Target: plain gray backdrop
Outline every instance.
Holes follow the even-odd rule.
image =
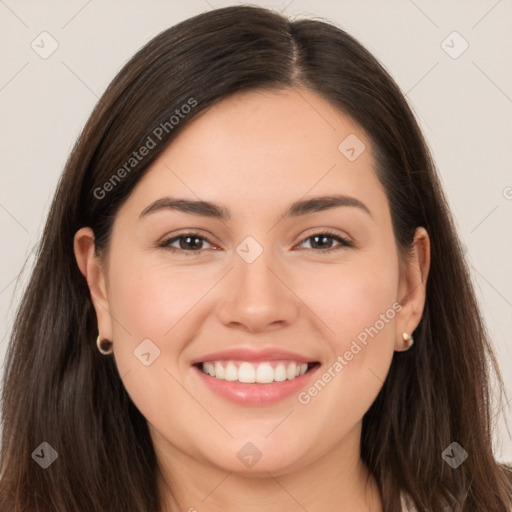
[[[317,16],[340,26],[358,39],[382,62],[403,90],[418,119],[432,151],[465,247],[472,277],[506,383],[508,400],[512,399],[512,351],[510,344],[512,329],[512,241],[512,178],[511,174],[512,152],[512,0],[451,1],[414,0],[375,1],[284,0],[253,2],[295,16]],[[188,17],[210,9],[244,2],[207,0],[171,1],[109,1],[101,0],[43,1],[0,0],[0,115],[1,137],[0,234],[3,248],[0,252],[0,313],[1,317],[0,360],[3,364],[13,317],[33,261],[32,251],[38,242],[58,179],[75,140],[102,92],[128,58],[159,32]],[[512,401],[506,407],[495,410],[495,456],[499,460],[512,462],[512,440],[505,426],[512,423]]]

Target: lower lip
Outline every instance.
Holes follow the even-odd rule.
[[[319,366],[314,367],[303,375],[290,380],[266,384],[254,383],[241,383],[238,381],[229,381],[215,378],[204,373],[197,367],[193,365],[192,369],[197,373],[199,377],[209,389],[218,395],[234,403],[253,406],[274,404],[292,395],[296,394],[305,387],[313,375],[318,370]]]

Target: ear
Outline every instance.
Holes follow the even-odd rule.
[[[105,339],[112,340],[112,322],[110,313],[106,283],[107,283],[104,266],[95,252],[95,246],[94,233],[91,228],[85,227],[76,232],[74,239],[74,251],[78,266],[82,274],[86,280],[89,288],[98,323],[98,329],[101,339]]]
[[[406,346],[402,337],[404,332],[411,335],[418,325],[421,319],[425,303],[426,293],[426,286],[430,265],[430,240],[427,231],[422,227],[418,227],[415,232],[412,246],[407,261],[403,263],[400,274],[399,292],[399,298],[402,308],[397,317],[395,339],[395,350],[400,351],[406,350]]]

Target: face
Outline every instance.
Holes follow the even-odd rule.
[[[314,463],[324,458],[358,453],[362,417],[374,401],[385,380],[394,352],[402,347],[402,332],[412,332],[419,320],[423,303],[418,291],[402,302],[414,280],[401,265],[393,234],[387,197],[376,175],[370,142],[360,127],[324,99],[307,90],[294,88],[273,92],[252,91],[230,97],[197,116],[151,166],[118,213],[113,228],[106,262],[89,261],[90,283],[101,336],[113,340],[115,361],[128,393],[147,421],[158,453],[175,453],[227,471],[280,475]],[[199,208],[202,201],[215,205]]]

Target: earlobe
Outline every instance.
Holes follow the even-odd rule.
[[[410,349],[414,343],[414,339],[412,335],[410,333],[404,332],[403,332],[400,340],[397,341],[395,346],[395,350],[398,351],[406,351]]]
[[[88,285],[93,305],[95,310],[98,323],[98,332],[103,338],[112,339],[112,325],[109,307],[105,272],[102,264],[95,251],[94,233],[91,228],[85,227],[77,231],[74,238],[74,251],[77,264]]]
[[[407,350],[412,345],[408,339],[419,324],[423,313],[426,297],[426,286],[430,265],[430,241],[427,231],[422,227],[417,227],[408,261],[404,265],[401,274],[399,289],[399,297],[402,308],[400,314],[397,318],[395,338],[395,350],[400,351]]]

